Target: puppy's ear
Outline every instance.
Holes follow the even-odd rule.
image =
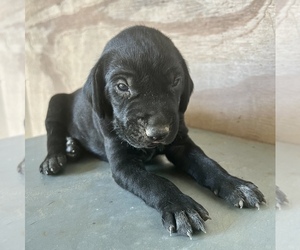
[[[104,67],[103,58],[100,58],[98,62],[96,64],[92,69],[85,84],[83,88],[83,92],[87,99],[91,104],[95,112],[102,118],[111,115],[112,111],[112,108],[107,99],[105,92],[105,86],[106,84],[104,74]]]
[[[189,73],[188,69],[184,61],[184,69],[185,73],[184,82],[184,88],[183,92],[181,96],[179,108],[179,112],[183,113],[186,111],[190,98],[191,95],[193,91],[194,85]]]

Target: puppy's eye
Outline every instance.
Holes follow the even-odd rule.
[[[181,82],[181,77],[180,79],[179,77],[175,79],[172,85],[174,87],[178,86]]]
[[[117,86],[118,90],[119,90],[123,92],[125,92],[129,91],[129,88],[125,83],[121,82],[120,84],[119,82]]]

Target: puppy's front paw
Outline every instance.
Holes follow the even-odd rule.
[[[258,188],[257,186],[250,182],[240,179],[236,177],[231,176],[224,180],[218,189],[214,190],[215,194],[224,199],[235,206],[241,208],[246,207],[259,209],[261,203],[266,203],[264,196]]]
[[[54,175],[59,173],[62,169],[66,163],[67,161],[66,155],[62,154],[59,154],[55,155],[51,155],[46,157],[46,158],[40,166],[39,171],[40,169],[40,173],[48,175]]]
[[[194,230],[198,231],[202,231],[206,233],[204,226],[204,221],[210,218],[208,212],[198,203],[188,196],[181,194],[178,198],[171,201],[162,209],[162,220],[164,227],[170,232],[170,236],[173,233],[177,233],[180,235],[188,236],[191,240]]]

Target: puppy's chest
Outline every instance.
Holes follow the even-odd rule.
[[[162,147],[158,147],[153,149],[140,149],[140,151],[143,161],[146,162],[150,161],[156,156],[162,154],[164,154],[164,146],[160,146]]]

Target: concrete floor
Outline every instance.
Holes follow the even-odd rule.
[[[21,162],[25,155],[24,148],[24,136],[14,137],[0,140],[0,157],[1,161],[0,166],[0,250],[20,250],[24,249],[25,227],[25,185],[24,175],[19,174],[17,171],[17,165]]]
[[[280,211],[277,211],[276,216],[276,249],[281,250],[300,250],[300,240],[299,236],[300,228],[300,191],[299,193],[300,185],[300,146],[290,144],[282,143],[276,143],[276,182],[281,189],[287,196],[290,203],[282,207]]]
[[[207,234],[196,234],[191,241],[188,237],[176,236],[170,237],[168,232],[162,227],[160,215],[153,209],[145,205],[141,200],[118,186],[111,177],[109,165],[96,159],[85,159],[68,166],[62,175],[53,177],[41,175],[38,170],[39,165],[46,155],[46,136],[38,137],[26,141],[26,249],[34,250],[75,249],[152,249],[204,249],[208,250],[275,249],[275,211],[274,186],[275,146],[259,143],[199,130],[190,130],[190,135],[199,146],[211,157],[216,160],[231,173],[237,176],[254,182],[266,196],[267,204],[258,211],[254,209],[239,209],[232,207],[213,195],[207,190],[199,186],[189,177],[176,171],[165,160],[162,168],[156,163],[148,167],[152,171],[171,180],[185,193],[189,195],[204,206],[209,212],[212,219],[206,223]]]

